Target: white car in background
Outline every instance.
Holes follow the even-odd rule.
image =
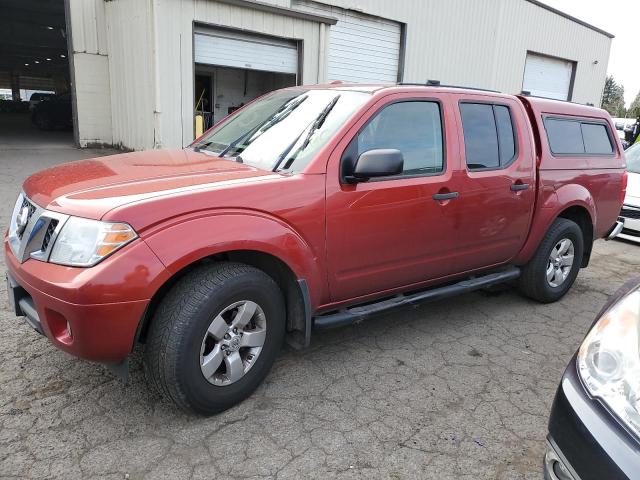
[[[626,195],[620,216],[624,219],[624,227],[618,237],[640,243],[640,141],[636,141],[636,143],[625,152],[626,162],[627,162],[628,180]]]

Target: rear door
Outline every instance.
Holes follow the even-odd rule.
[[[327,197],[326,212],[328,275],[333,303],[423,282],[455,273],[455,200],[439,200],[433,195],[454,192],[453,178],[459,156],[455,117],[447,94],[421,95],[405,93],[386,96],[374,105],[352,128],[331,155],[327,171]],[[404,155],[404,170],[402,174],[349,185],[341,177],[341,163],[349,154],[356,158],[365,151],[381,148],[399,149]]]
[[[456,241],[459,251],[458,260],[463,270],[481,268],[508,262],[518,253],[526,240],[533,212],[535,193],[535,158],[533,140],[529,123],[522,105],[515,99],[483,95],[456,95],[458,107],[457,113],[461,129],[460,141],[461,161],[459,207],[457,211],[460,216]]]

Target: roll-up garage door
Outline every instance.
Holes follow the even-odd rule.
[[[194,58],[196,63],[253,70],[294,74],[298,74],[298,52],[296,42],[288,40],[219,29],[211,29],[199,26],[194,35]]]
[[[336,24],[330,27],[328,51],[328,81],[339,80],[350,82],[376,83],[383,82],[394,83],[398,81],[398,75],[400,56],[401,34],[401,26],[398,22],[362,14],[348,10],[304,0],[297,0],[293,3],[294,8],[312,13],[333,17],[338,20]]]
[[[573,74],[574,66],[574,62],[566,60],[528,53],[526,60],[523,85],[522,91],[528,91],[533,95],[548,98],[563,100],[570,100],[571,92],[571,81]]]

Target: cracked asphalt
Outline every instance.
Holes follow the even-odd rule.
[[[616,241],[607,243],[600,241],[595,246],[591,267],[581,272],[572,290],[562,301],[549,305],[539,305],[508,289],[476,293],[383,315],[358,325],[313,335],[311,348],[305,351],[283,350],[270,375],[250,399],[223,414],[208,419],[183,414],[148,390],[141,367],[140,351],[133,355],[131,380],[124,386],[100,365],[77,360],[60,351],[9,312],[4,301],[0,303],[0,478],[214,479],[219,478],[266,479],[334,478],[349,479],[540,479],[548,412],[561,374],[607,296],[640,270],[640,246]],[[104,150],[75,150],[66,132],[33,135],[26,123],[13,133],[19,122],[0,120],[0,225],[5,226],[22,181],[32,172],[57,162],[112,153]],[[4,283],[0,284],[0,296],[6,296]]]

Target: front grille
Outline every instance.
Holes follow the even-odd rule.
[[[56,238],[61,228],[69,217],[64,214],[43,209],[27,198],[22,194],[22,200],[16,215],[21,216],[12,219],[12,225],[15,225],[14,230],[9,236],[9,242],[12,250],[19,262],[23,262],[30,258],[42,261],[47,261]],[[16,228],[19,217],[21,228]],[[26,226],[22,224],[26,216]]]
[[[58,224],[58,220],[52,219],[49,224],[45,233],[43,240],[41,249],[42,251],[46,251],[49,244],[51,240],[51,238]]]
[[[24,198],[21,207],[18,212],[18,215],[26,206],[28,209],[27,220],[26,224],[28,224],[32,217],[36,209],[35,205],[29,201],[25,196]],[[23,231],[19,233],[18,234],[19,238],[22,238],[24,231]]]
[[[623,207],[620,215],[623,217],[631,219],[640,219],[640,209],[634,209],[626,207]]]

